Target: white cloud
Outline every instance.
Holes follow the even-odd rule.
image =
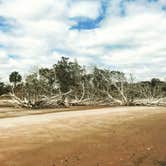
[[[73,4],[72,4],[69,14],[70,17],[84,17],[95,18],[99,15],[100,7],[100,1],[90,0],[86,0],[82,1],[77,1]]]
[[[159,3],[163,5],[166,5],[166,1],[164,0],[159,0]]]
[[[100,9],[100,0],[91,1],[83,0],[79,1],[63,0],[4,0],[0,6],[0,16],[10,18],[16,21],[16,26],[11,33],[0,32],[0,44],[6,46],[0,49],[0,77],[3,77],[8,74],[13,70],[17,70],[24,73],[35,65],[44,66],[50,66],[55,63],[62,56],[70,56],[72,59],[77,58],[81,64],[98,64],[102,66],[110,66],[114,69],[121,70],[128,73],[133,72],[138,79],[147,79],[151,77],[164,77],[165,69],[164,65],[166,62],[165,53],[166,55],[166,19],[165,21],[166,13],[161,10],[161,3],[163,6],[166,2],[161,0],[156,3],[148,3],[143,0],[135,2],[129,2],[125,4],[126,10],[126,16],[120,16],[119,0],[108,3],[108,9],[106,17],[100,24],[100,28],[82,31],[70,30],[72,23],[69,18],[72,17],[82,16],[91,18],[95,18],[99,15]],[[18,58],[14,59],[8,57],[8,54],[18,55]]]
[[[11,0],[4,0],[6,1],[2,1],[0,9],[0,14],[7,17],[12,17],[16,19],[30,19],[30,20],[46,18],[53,17],[63,17],[63,14],[61,13],[65,12],[65,11],[67,7],[67,1],[63,0],[59,1],[49,0]]]
[[[3,65],[4,62],[7,62],[8,58],[7,57],[7,52],[4,50],[0,50],[0,65]]]

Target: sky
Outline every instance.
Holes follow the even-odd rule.
[[[166,79],[166,0],[0,0],[0,79],[7,81],[9,72],[18,71],[24,76],[36,66],[43,67],[50,67],[58,61],[63,56],[68,57],[72,60],[76,59],[82,65],[92,66],[95,65],[112,70],[119,70],[128,74],[132,73],[137,80],[148,80],[155,77],[162,79]]]

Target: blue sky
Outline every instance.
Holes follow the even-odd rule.
[[[105,19],[108,5],[110,3],[106,0],[101,0],[99,3],[99,11],[98,16],[97,16],[94,18],[89,18],[87,14],[87,16],[81,16],[83,17],[79,16],[71,17],[70,19],[76,22],[75,23],[73,26],[71,26],[70,30],[89,30],[93,29],[92,30],[100,27],[100,23]]]
[[[50,67],[59,60],[63,55],[71,58],[71,60],[77,59],[80,64],[89,66],[96,65],[114,70],[121,70],[127,74],[132,73],[139,80],[149,79],[153,77],[157,77],[162,79],[166,79],[166,57],[165,59],[166,51],[166,0],[27,0],[3,0],[0,4],[0,79],[7,80],[6,75],[15,70],[19,71],[22,75],[26,75],[30,71],[36,66]]]

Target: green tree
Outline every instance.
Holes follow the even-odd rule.
[[[156,97],[161,95],[162,87],[162,81],[161,83],[160,79],[156,78],[153,78],[151,81],[151,93],[153,97]]]
[[[55,73],[53,69],[44,68],[40,68],[42,69],[39,69],[39,75],[40,83],[41,81],[44,87],[45,91],[47,91],[49,95],[53,95],[57,85],[56,84],[57,82]]]
[[[34,103],[38,101],[43,92],[43,87],[44,87],[38,77],[38,73],[34,72],[34,73],[28,75],[25,80],[25,86],[26,94],[28,97],[28,101],[31,101],[29,102]]]
[[[63,92],[67,92],[68,91],[74,87],[78,86],[81,79],[83,73],[83,69],[82,68],[75,60],[75,62],[71,62],[70,63],[69,58],[62,57],[62,58],[58,63],[53,66],[54,68],[54,69],[56,76],[58,82],[60,86],[60,90]]]
[[[18,85],[16,84],[22,81],[22,76],[16,71],[15,71],[11,73],[9,77],[9,80],[12,84],[13,82],[14,88]]]
[[[5,85],[5,83],[1,82],[0,82],[0,95],[6,94],[9,93],[10,89],[10,86],[9,85]]]

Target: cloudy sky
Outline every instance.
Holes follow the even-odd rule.
[[[166,78],[166,0],[0,0],[0,78],[6,79],[5,75],[15,70],[23,74],[27,73],[34,66],[41,66],[48,67],[54,65],[60,57],[65,56],[69,57],[74,60],[76,57],[79,63],[89,65],[96,65],[114,70],[120,70],[126,73],[133,73],[138,80],[150,79],[152,77]]]

